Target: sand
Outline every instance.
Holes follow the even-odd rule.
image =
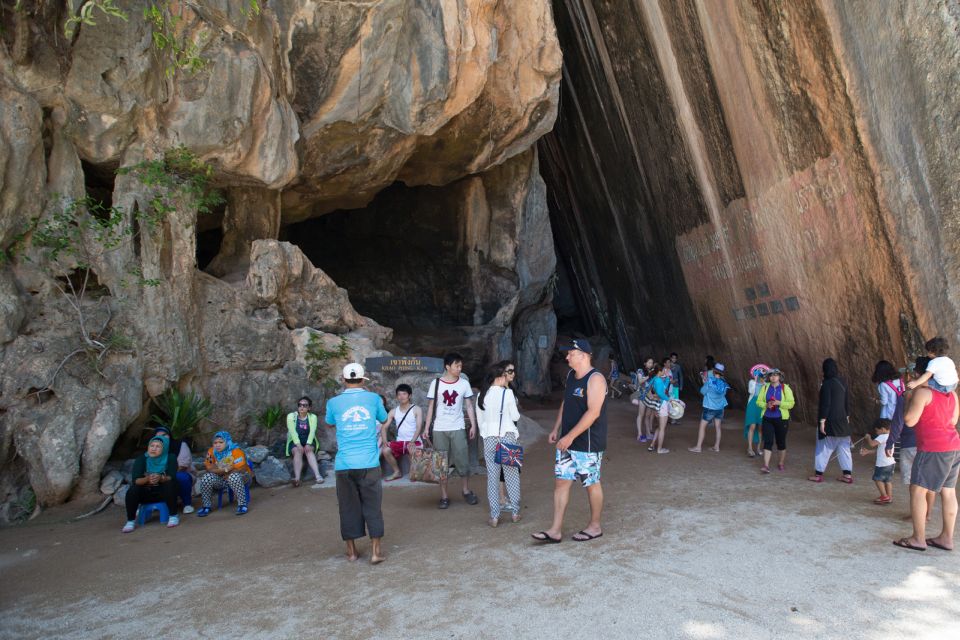
[[[756,638],[931,639],[960,637],[960,552],[908,552],[891,546],[893,539],[907,534],[905,488],[897,482],[892,506],[873,506],[872,457],[856,458],[854,485],[833,482],[838,468],[827,469],[828,482],[816,485],[805,480],[812,466],[813,430],[794,429],[786,472],[763,476],[742,451],[741,416],[731,413],[720,453],[688,453],[695,437],[695,415],[668,431],[669,455],[653,455],[634,441],[633,406],[618,400],[610,406],[611,436],[603,471],[606,500],[604,537],[585,544],[568,539],[588,521],[585,491],[574,487],[562,545],[538,545],[528,535],[548,526],[552,510],[552,447],[542,440],[528,447],[523,477],[523,522],[489,529],[483,477],[473,485],[482,502],[474,507],[454,498],[450,510],[438,511],[436,486],[392,483],[384,489],[387,563],[371,567],[367,541],[361,562],[347,563],[339,536],[335,493],[328,489],[254,489],[250,513],[240,519],[227,509],[202,520],[185,515],[179,528],[167,529],[154,522],[130,535],[121,535],[122,511],[118,506],[80,522],[66,523],[71,507],[51,510],[33,523],[0,531],[0,637],[13,638],[245,637],[250,638],[501,638]],[[555,412],[540,408],[527,414],[550,427]],[[939,508],[930,535],[939,531]]]

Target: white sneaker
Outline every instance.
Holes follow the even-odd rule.
[[[172,516],[174,515],[170,516],[168,520],[167,527],[170,528],[177,527],[179,524],[179,517],[177,516]]]
[[[134,531],[136,526],[135,521],[127,521],[122,529],[122,533],[129,533]]]
[[[184,515],[193,513],[195,509],[190,505],[186,505],[188,506],[184,506],[183,510],[182,511]]]

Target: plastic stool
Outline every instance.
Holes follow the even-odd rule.
[[[164,502],[144,504],[139,507],[137,518],[137,522],[139,526],[144,526],[147,521],[151,518],[154,511],[158,512],[161,524],[167,524],[170,516],[168,505]]]
[[[222,501],[224,490],[228,491],[228,504],[233,503],[235,499],[234,493],[230,487],[220,488],[218,492],[217,503],[217,509],[222,509]],[[246,503],[249,507],[250,501],[250,485],[245,483],[244,487],[246,500]]]

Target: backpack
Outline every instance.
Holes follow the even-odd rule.
[[[904,423],[905,387],[901,379],[897,381],[900,382],[899,388],[890,381],[883,381],[887,385],[893,390],[897,397],[896,405],[891,420],[891,432],[897,432],[904,427]]]

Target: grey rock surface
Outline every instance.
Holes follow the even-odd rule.
[[[289,483],[291,479],[290,473],[284,463],[272,456],[269,456],[255,468],[255,475],[257,484],[267,488],[280,486]]]

